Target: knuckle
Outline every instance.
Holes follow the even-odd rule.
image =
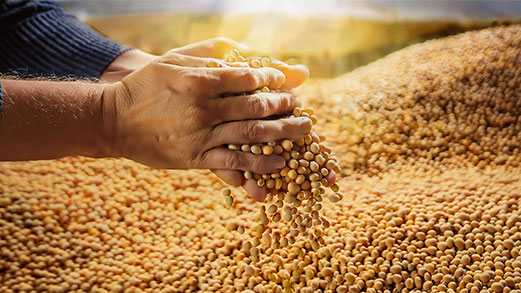
[[[263,163],[262,157],[258,156],[254,158],[253,159],[250,163],[249,161],[249,165],[252,171],[253,169],[254,171],[255,172],[264,172]]]
[[[290,97],[286,95],[282,95],[281,97],[280,95],[280,108],[284,110],[289,109],[291,107],[292,101],[292,97]]]
[[[207,82],[206,77],[202,75],[190,75],[190,83],[193,87],[198,88],[204,86]]]
[[[170,59],[170,54],[163,54],[158,60],[159,63],[170,63],[171,57]]]
[[[251,112],[256,117],[261,117],[265,115],[269,110],[269,106],[266,100],[259,95],[252,95],[248,100],[248,105]]]
[[[177,63],[175,62],[179,60],[180,55],[172,51],[168,51],[168,52],[162,55],[159,59],[160,62],[167,63]]]
[[[197,126],[204,126],[211,125],[217,118],[218,114],[213,111],[210,107],[202,103],[194,103],[191,108],[190,106],[186,111],[188,115],[187,119],[193,119],[193,123]]]
[[[232,153],[231,151],[227,159],[224,164],[227,169],[240,169],[240,168],[242,165],[242,158],[241,153],[237,151],[233,151]]]
[[[252,141],[260,142],[262,137],[263,137],[265,131],[265,127],[263,123],[261,122],[253,121],[255,122],[249,122],[245,124],[244,129],[244,134],[246,138]]]
[[[181,92],[191,94],[197,92],[197,90],[201,84],[201,80],[199,76],[198,75],[190,74],[185,74],[182,76],[183,82],[180,88]]]
[[[259,87],[259,82],[256,75],[255,74],[252,69],[247,69],[244,74],[243,77],[244,82],[246,86],[246,87],[254,89]]]
[[[289,120],[287,119],[283,119],[280,121],[281,125],[281,132],[286,133],[290,131],[291,130],[291,126],[292,126]]]
[[[191,93],[203,92],[208,89],[214,87],[216,83],[215,77],[209,74],[205,74],[201,72],[194,72],[192,73],[187,73],[184,77],[184,82],[186,85],[186,90]]]
[[[199,156],[193,155],[187,159],[186,166],[188,168],[198,168],[196,167],[203,166],[208,160],[209,159],[205,156],[197,157]]]

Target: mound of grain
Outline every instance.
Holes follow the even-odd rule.
[[[321,210],[330,223],[329,227],[315,231],[325,239],[325,245],[315,252],[308,242],[299,241],[288,247],[259,251],[257,262],[252,262],[244,245],[254,237],[255,214],[259,206],[245,196],[235,196],[234,210],[225,206],[220,191],[224,186],[206,171],[177,172],[153,170],[126,160],[99,160],[73,158],[51,161],[0,164],[0,291],[72,292],[76,291],[107,292],[253,291],[258,292],[413,292],[437,291],[458,292],[521,292],[520,174],[519,157],[520,138],[521,26],[511,26],[475,32],[413,46],[335,80],[300,89],[319,117],[318,131],[335,143],[332,147],[345,173],[339,182],[346,198],[334,204],[325,202]],[[229,232],[225,226],[230,221],[246,227],[245,234]]]

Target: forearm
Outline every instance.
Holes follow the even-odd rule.
[[[14,160],[51,159],[67,156],[78,155],[97,157],[103,157],[109,154],[110,146],[103,130],[102,99],[103,85],[90,83],[76,82],[31,81],[21,80],[1,80],[4,93],[4,103],[0,125],[0,160]]]

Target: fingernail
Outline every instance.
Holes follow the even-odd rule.
[[[299,125],[306,133],[310,131],[311,131],[312,125],[312,120],[306,117],[299,117],[300,121]]]

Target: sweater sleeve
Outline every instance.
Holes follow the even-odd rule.
[[[130,48],[106,38],[64,11],[53,1],[45,0],[5,0],[0,2],[0,73],[19,75],[46,75],[91,78],[98,78],[114,58]]]
[[[3,92],[2,85],[0,82],[0,121],[2,118],[3,102]]]

